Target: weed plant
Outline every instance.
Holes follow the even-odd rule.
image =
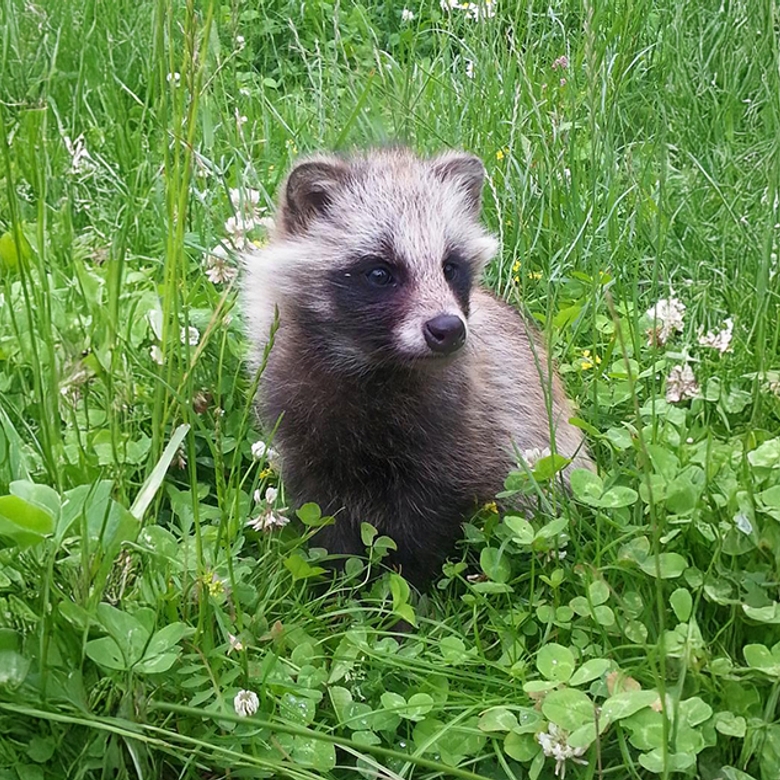
[[[710,780],[776,780],[780,775],[780,268],[780,12],[774,0],[574,0],[443,3],[209,0],[0,0],[0,778],[563,778],[695,777]],[[401,576],[381,566],[390,542],[365,525],[366,555],[335,578],[323,570],[317,507],[288,510],[268,431],[259,431],[250,405],[258,377],[248,376],[236,292],[237,248],[262,240],[279,180],[301,152],[385,143],[393,139],[427,152],[458,146],[480,154],[489,170],[485,220],[503,242],[485,281],[536,318],[548,338],[599,467],[599,476],[577,471],[568,497],[555,486],[559,458],[525,452],[505,489],[534,495],[538,510],[525,517],[503,516],[490,504],[465,526],[465,542],[429,594],[415,600]],[[400,617],[414,627],[402,638],[392,631]]]

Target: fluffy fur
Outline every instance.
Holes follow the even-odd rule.
[[[461,521],[502,489],[504,477],[515,464],[515,449],[551,447],[581,466],[591,466],[579,430],[567,423],[572,411],[543,351],[518,312],[476,285],[483,266],[494,254],[498,245],[479,223],[484,170],[478,158],[455,151],[426,160],[398,147],[351,158],[320,156],[299,161],[282,187],[276,225],[266,248],[245,257],[244,309],[255,365],[261,360],[278,306],[279,327],[261,382],[258,403],[261,417],[270,431],[279,420],[275,443],[281,453],[284,482],[294,502],[314,501],[337,520],[317,537],[333,553],[362,553],[359,526],[365,520],[396,540],[399,548],[394,561],[409,580],[420,587],[434,577],[459,536]]]

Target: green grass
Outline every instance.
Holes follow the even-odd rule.
[[[773,780],[780,776],[780,436],[780,12],[771,0],[714,3],[635,0],[517,4],[498,0],[495,16],[476,21],[434,2],[408,6],[415,19],[403,22],[400,3],[195,2],[0,1],[0,778],[414,777],[553,778],[556,766],[536,737],[551,724],[566,730],[587,764],[565,761],[567,778],[688,777]],[[603,482],[579,474],[571,497],[559,494],[541,466],[509,478],[507,489],[538,492],[541,510],[528,520],[501,517],[489,506],[466,527],[467,543],[431,594],[416,602],[399,576],[388,574],[361,586],[381,563],[383,540],[369,538],[368,562],[350,564],[344,577],[320,582],[314,509],[281,530],[258,534],[245,524],[258,513],[252,494],[282,485],[271,464],[253,459],[250,445],[268,435],[255,428],[235,284],[214,284],[204,275],[204,255],[225,237],[232,188],[255,189],[268,210],[284,171],[300,152],[383,143],[397,138],[424,152],[459,146],[481,155],[489,171],[484,218],[504,247],[486,281],[540,320],[583,421]],[[672,293],[687,305],[684,328],[663,345],[648,346],[646,310]],[[688,360],[701,388],[694,400],[666,404],[666,376]],[[727,316],[734,319],[732,351],[722,354],[698,345],[699,331],[719,330]],[[235,715],[232,699],[240,688],[256,692],[259,710],[251,721]],[[401,615],[418,627],[400,642],[390,631]],[[198,344],[181,343],[182,327],[198,328]]]

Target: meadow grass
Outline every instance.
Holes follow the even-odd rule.
[[[739,780],[780,778],[780,593],[780,51],[780,11],[771,0],[679,3],[647,0],[441,5],[396,3],[119,0],[0,1],[0,778],[415,777],[511,778],[687,776]],[[556,489],[551,457],[509,476],[507,490],[536,494],[540,509],[531,518],[503,517],[489,505],[465,527],[466,542],[431,593],[414,600],[400,575],[380,572],[385,542],[366,529],[367,557],[335,580],[321,573],[317,508],[307,507],[285,527],[256,531],[246,521],[285,506],[284,488],[272,460],[251,446],[273,434],[258,429],[251,407],[257,379],[246,371],[232,254],[217,284],[211,250],[242,240],[228,232],[253,196],[266,216],[287,166],[301,153],[397,141],[427,152],[458,146],[481,155],[488,169],[484,220],[503,242],[486,283],[538,319],[573,397],[601,475],[574,477],[572,497]],[[681,327],[648,339],[664,320],[645,313],[663,299],[685,303]],[[702,334],[720,332],[729,317],[734,331],[727,352],[699,344]],[[690,365],[697,385],[675,395],[673,368]],[[391,631],[400,616],[417,625],[402,641]],[[234,696],[247,693],[252,718],[237,714]],[[254,215],[249,240],[264,240]]]

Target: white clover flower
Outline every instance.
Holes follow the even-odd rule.
[[[741,532],[746,535],[752,534],[753,528],[748,516],[743,512],[739,512],[733,519],[736,528]]]
[[[247,690],[239,690],[234,699],[233,703],[236,714],[242,717],[246,717],[254,715],[259,710],[259,700],[258,696],[255,692]]]
[[[276,528],[282,528],[289,523],[289,519],[280,513],[273,510],[267,506],[256,518],[250,518],[247,522],[247,526],[258,532],[270,531]]]
[[[188,344],[191,346],[197,346],[200,340],[200,334],[197,328],[193,326],[181,327],[180,338],[182,344]]]
[[[180,84],[181,80],[181,74],[178,72],[169,72],[166,77],[167,82],[176,85]]]
[[[267,504],[272,505],[275,503],[278,497],[278,489],[274,487],[267,487],[265,495],[265,500]]]
[[[661,299],[647,311],[646,315],[652,322],[651,327],[647,332],[649,344],[663,346],[674,332],[679,332],[683,330],[686,307],[679,299],[672,297],[668,299]]]
[[[535,736],[542,748],[544,755],[555,759],[555,776],[564,780],[566,769],[566,761],[570,759],[575,763],[587,766],[587,761],[581,758],[587,749],[583,747],[574,748],[568,745],[568,732],[550,721],[546,732],[540,732]]]
[[[540,460],[551,455],[550,447],[539,448],[537,447],[532,447],[521,452],[521,456],[527,465],[529,469],[533,470],[538,462]]]
[[[251,445],[251,451],[252,457],[256,460],[261,460],[269,454],[271,448],[266,445],[263,441],[257,441]]]
[[[676,403],[695,398],[699,395],[700,390],[693,371],[689,364],[673,366],[667,379],[666,394],[666,401],[669,403]]]
[[[261,197],[259,191],[252,189],[231,188],[229,191],[229,197],[234,210],[238,212],[251,213],[257,208]]]
[[[723,328],[717,332],[710,331],[705,335],[700,335],[698,341],[699,345],[716,349],[722,354],[726,352],[732,351],[731,344],[733,333],[734,324],[733,319],[730,317],[725,320]]]
[[[234,280],[238,273],[238,269],[234,266],[230,264],[228,250],[220,243],[207,253],[204,259],[204,265],[206,276],[213,284],[228,283]]]
[[[237,35],[235,39],[236,44],[239,50],[243,49],[245,45],[245,37],[242,35]]]
[[[411,22],[415,19],[415,14],[410,9],[404,8],[401,13],[402,22],[407,23]]]
[[[467,17],[475,21],[480,21],[484,19],[491,18],[496,15],[495,4],[493,0],[478,0],[478,2],[466,2],[460,6],[466,13]]]
[[[162,350],[159,345],[153,345],[150,349],[150,354],[151,358],[155,363],[159,365],[163,365],[164,359]]]

